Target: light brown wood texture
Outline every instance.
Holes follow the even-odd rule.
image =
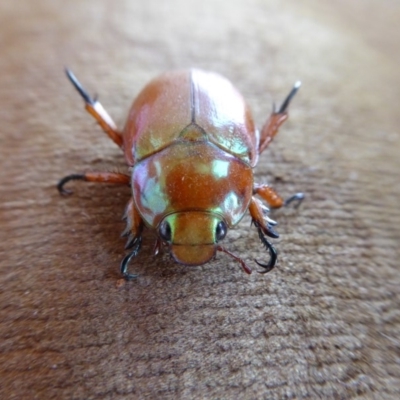
[[[5,399],[191,399],[244,399],[335,398],[398,399],[400,395],[400,245],[399,177],[400,163],[399,105],[400,93],[400,4],[393,0],[329,0],[257,0],[85,1],[24,0],[0,2],[0,398]],[[129,196],[129,188],[79,182],[69,184],[75,194],[68,198],[59,197],[54,184],[66,174],[93,171],[127,172],[122,154],[83,110],[83,103],[64,75],[63,67],[69,66],[92,94],[98,93],[105,107],[121,128],[133,98],[149,80],[165,70],[194,66],[224,74],[244,93],[260,127],[270,113],[272,101],[280,102],[298,78],[304,82],[290,109],[290,118],[261,159],[255,173],[259,183],[269,182],[285,197],[302,190],[307,196],[300,210],[289,208],[274,212],[281,238],[274,241],[280,253],[277,268],[267,275],[245,275],[233,260],[221,253],[215,262],[194,269],[172,264],[167,255],[152,258],[153,233],[145,233],[143,251],[135,267],[141,278],[117,288],[119,262],[124,255],[121,217]],[[268,258],[247,216],[226,238],[227,247],[250,262]]]

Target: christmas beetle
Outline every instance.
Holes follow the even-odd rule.
[[[248,208],[261,241],[271,255],[268,263],[257,262],[265,273],[273,269],[277,258],[276,251],[266,237],[278,238],[273,226],[277,223],[268,217],[268,208],[255,196],[257,195],[275,209],[297,199],[300,203],[304,194],[297,193],[285,202],[268,184],[254,184],[253,171],[259,157],[277,133],[279,128],[288,117],[287,108],[300,86],[300,82],[296,83],[278,111],[274,109],[260,133],[255,127],[251,113],[242,96],[228,80],[217,74],[195,69],[190,70],[168,72],[153,80],[144,88],[133,102],[123,131],[119,131],[109,115],[98,101],[90,97],[70,70],[66,70],[67,76],[84,100],[86,109],[95,119],[112,140],[123,150],[131,175],[119,173],[97,172],[69,175],[60,180],[57,187],[61,194],[72,193],[63,187],[69,180],[79,180],[130,185],[133,194],[125,210],[126,229],[121,236],[129,237],[125,248],[132,250],[121,262],[121,272],[126,281],[135,278],[128,270],[129,261],[138,255],[142,241],[142,231],[145,226],[154,229],[158,233],[154,251],[156,255],[164,245],[176,262],[186,265],[201,265],[211,260],[218,251],[226,253],[239,262],[246,273],[251,274],[251,268],[239,257],[233,254],[220,244],[230,228],[238,224]]]

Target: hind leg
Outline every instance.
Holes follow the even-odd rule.
[[[96,99],[92,99],[86,91],[72,72],[68,69],[66,69],[66,73],[69,79],[73,85],[79,93],[85,102],[85,108],[96,120],[104,131],[119,147],[122,147],[123,141],[122,135],[117,129],[116,125],[112,119],[100,103]]]
[[[275,106],[272,114],[263,127],[261,131],[259,148],[258,151],[260,155],[267,147],[277,133],[280,127],[288,118],[288,114],[287,110],[290,102],[297,92],[300,87],[301,83],[297,81],[289,94],[284,101],[282,105],[278,111],[275,110]]]

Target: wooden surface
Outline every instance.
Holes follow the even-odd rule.
[[[0,3],[0,223],[0,398],[5,399],[28,399],[225,398],[229,399],[348,398],[398,399],[400,395],[400,250],[399,172],[400,164],[399,106],[400,84],[400,7],[397,1],[292,0],[288,1],[259,0],[85,1],[22,0]],[[270,181],[284,197],[301,190],[308,196],[300,210],[286,209],[275,213],[281,238],[274,242],[280,253],[277,269],[270,274],[246,276],[235,263],[223,255],[203,267],[187,268],[175,265],[166,257],[151,258],[152,234],[146,232],[144,248],[136,269],[142,276],[136,281],[117,288],[119,262],[124,255],[121,218],[130,189],[74,182],[74,196],[62,199],[54,187],[58,179],[67,174],[93,170],[126,171],[122,155],[82,109],[82,102],[63,74],[64,65],[72,68],[91,93],[99,93],[103,104],[121,127],[133,98],[148,80],[165,70],[194,66],[220,72],[232,80],[250,102],[259,126],[268,117],[273,99],[279,102],[298,78],[304,83],[292,106],[290,118],[255,170],[258,182]],[[227,247],[249,260],[267,257],[247,216],[236,230],[227,234]]]

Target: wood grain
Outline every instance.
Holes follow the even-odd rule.
[[[354,398],[398,399],[400,395],[400,280],[399,267],[400,215],[398,200],[400,195],[399,72],[400,7],[396,1],[291,0],[283,3],[273,1],[173,0],[168,2],[115,0],[79,1],[22,0],[0,3],[0,201],[0,398],[5,399],[28,399],[225,398],[229,399]],[[266,120],[272,101],[279,102],[298,78],[304,85],[292,105],[290,119],[262,158],[255,174],[259,183],[270,181],[284,197],[303,190],[307,197],[300,211],[289,208],[275,213],[281,238],[275,242],[280,254],[277,268],[271,274],[246,276],[233,261],[221,254],[215,262],[191,269],[172,264],[167,255],[152,259],[153,235],[147,231],[142,255],[136,266],[140,279],[117,288],[119,262],[124,255],[121,218],[130,189],[76,182],[69,185],[76,192],[69,198],[59,197],[54,185],[65,174],[94,170],[126,172],[123,157],[83,110],[82,103],[63,74],[64,66],[71,67],[92,94],[99,93],[103,104],[121,127],[133,98],[148,80],[165,70],[194,66],[219,72],[232,80],[250,102],[259,126]],[[249,260],[267,257],[246,217],[237,229],[228,234],[226,246]]]

